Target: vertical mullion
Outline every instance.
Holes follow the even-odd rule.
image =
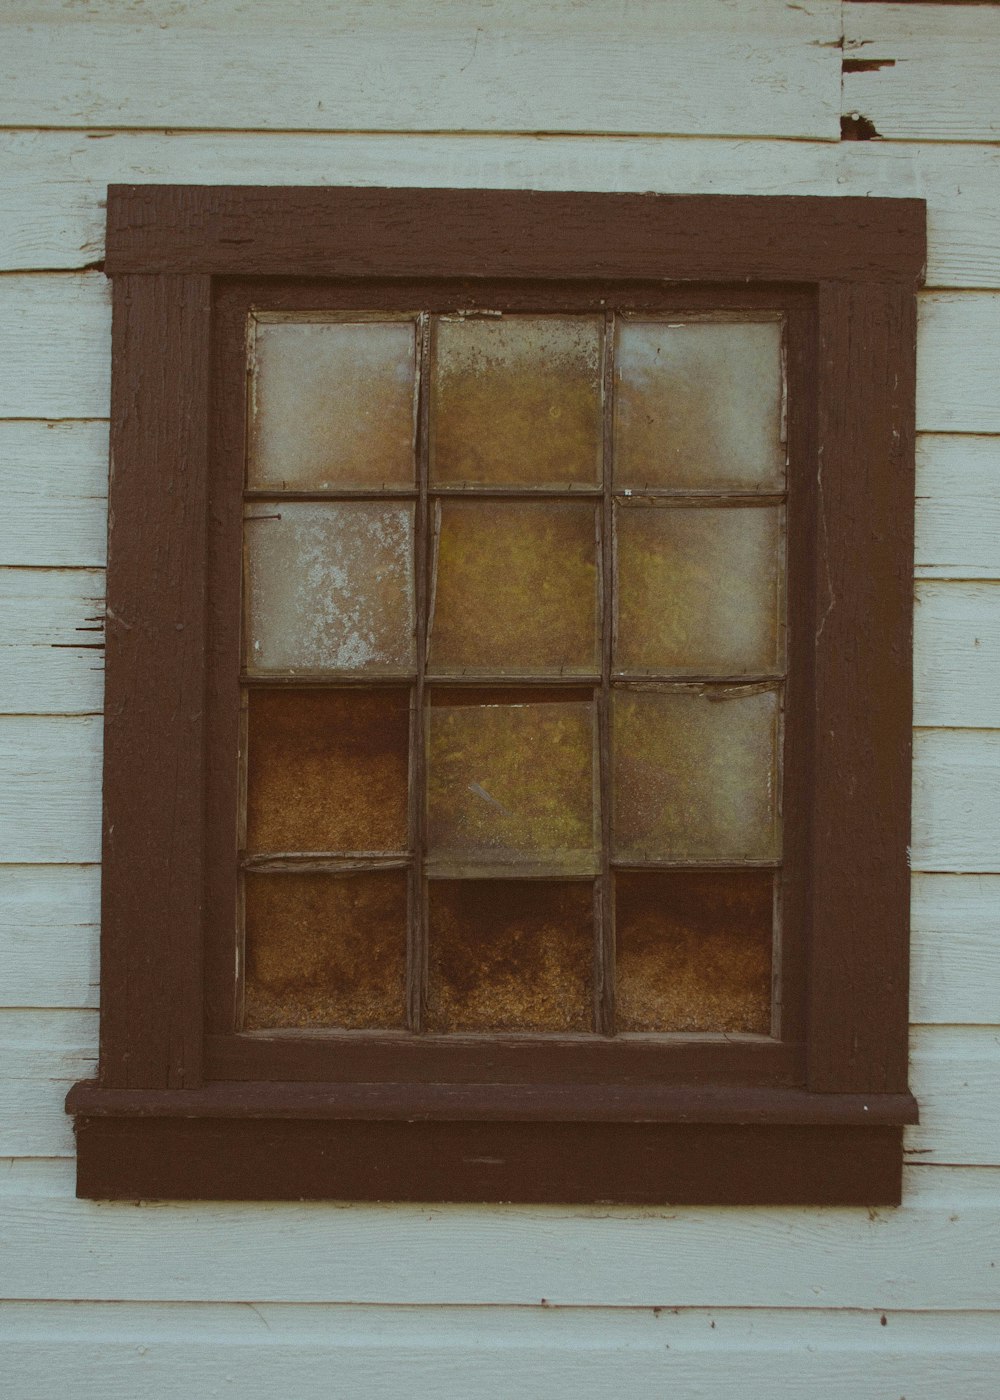
[[[613,553],[613,499],[612,486],[615,313],[605,313],[603,404],[603,444],[601,550],[602,581],[601,684],[598,710],[601,841],[600,875],[595,889],[595,994],[596,1029],[599,1034],[613,1035],[615,1006],[615,958],[613,880],[610,863],[611,851],[611,788],[610,681],[613,658],[614,578]]]
[[[411,750],[409,808],[410,839],[413,855],[410,877],[407,950],[407,1027],[417,1033],[422,1027],[427,965],[425,857],[426,849],[426,769],[424,703],[427,635],[428,566],[427,554],[430,357],[430,317],[422,312],[418,322],[418,367],[416,433],[417,494],[414,551],[415,584],[416,676],[411,696]]]

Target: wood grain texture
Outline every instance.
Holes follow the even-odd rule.
[[[328,1400],[331,1374],[345,1393],[388,1398],[403,1389],[443,1400],[509,1400],[511,1393],[592,1400],[634,1389],[672,1395],[725,1395],[737,1373],[745,1400],[799,1400],[806,1394],[833,1400],[937,1399],[959,1392],[965,1400],[993,1400],[998,1346],[994,1320],[977,1313],[919,1314],[874,1310],[858,1313],[788,1310],[552,1308],[534,1308],[416,1308],[274,1305],[10,1304],[0,1312],[0,1338],[13,1373],[30,1375],[40,1394],[72,1393],[84,1400],[166,1400],[233,1388],[245,1400],[272,1400],[275,1393],[292,1393],[300,1400]]]
[[[98,944],[100,871],[94,866],[49,866],[0,866],[0,963],[3,967],[2,998],[7,1007],[96,1007],[99,993]]]
[[[916,594],[914,656],[915,676],[915,725],[1000,729],[1000,582],[969,583],[920,581]]]
[[[1000,13],[992,5],[844,3],[844,59],[882,63],[886,66],[855,72],[845,65],[843,88],[844,113],[864,113],[883,139],[930,141],[996,141],[1000,133],[1000,98],[995,77],[1000,56]]]
[[[101,713],[103,697],[103,666],[104,582],[102,570],[51,571],[43,568],[0,569],[0,612],[6,620],[0,635],[0,714],[76,714]]]
[[[997,433],[1000,429],[1000,395],[996,392],[1000,377],[1000,297],[971,292],[967,293],[932,293],[921,298],[918,337],[917,425],[922,432]]]
[[[626,194],[548,191],[284,187],[117,185],[108,187],[107,272],[200,272],[222,275],[311,277],[508,277],[584,279],[623,277],[692,281],[816,281],[822,278],[872,278],[916,286],[926,260],[924,201],[841,198]]]
[[[1000,873],[1000,847],[995,836],[1000,827],[1000,736],[991,731],[927,730],[915,734],[912,851],[913,869],[934,872]]]
[[[109,409],[110,335],[110,295],[108,283],[98,273],[80,274],[24,275],[13,274],[0,279],[0,418],[107,418]]]
[[[0,422],[0,497],[5,507],[0,513],[0,566],[66,566],[95,569],[103,567],[106,557],[108,429],[102,422]]]
[[[1000,215],[1000,149],[872,142],[784,142],[761,140],[542,137],[394,134],[0,131],[0,269],[78,269],[104,257],[106,186],[113,182],[449,187],[722,194],[923,197],[928,204],[928,287],[1000,288],[1000,245],[994,232]]]
[[[204,581],[207,523],[210,286],[207,277],[124,277],[116,280],[111,488],[114,504],[109,538],[107,608],[107,714],[105,723],[102,942],[103,999],[101,1073],[106,1083],[134,1087],[190,1087],[199,1083],[201,1044],[202,867],[205,841],[203,791],[205,604]]]
[[[721,0],[689,0],[665,7],[651,0],[594,9],[556,0],[542,10],[525,0],[470,6],[459,0],[393,0],[375,6],[347,0],[332,8],[318,0],[298,0],[293,10],[240,6],[233,0],[187,1],[175,8],[123,12],[111,2],[88,6],[86,15],[46,5],[18,6],[5,23],[4,83],[0,124],[10,126],[180,127],[357,130],[644,132],[786,136],[837,140],[840,94],[839,5],[830,0],[790,6],[779,0],[746,0],[736,10]],[[45,84],[28,80],[44,70]]]
[[[911,1022],[995,1024],[1000,1000],[1000,876],[913,875],[911,923]]]
[[[917,492],[915,570],[919,578],[1000,579],[1000,437],[952,436],[928,433],[917,438]]]
[[[91,863],[100,859],[100,815],[102,724],[99,717],[48,717],[0,716],[0,861],[8,863]]]

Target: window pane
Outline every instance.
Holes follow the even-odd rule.
[[[512,702],[497,691],[490,700],[471,697],[463,703],[433,704],[428,711],[428,854],[437,866],[457,873],[467,867],[501,871],[512,865],[562,872],[593,871],[595,863],[594,707],[589,701]]]
[[[407,795],[409,732],[409,692],[401,688],[381,690],[256,690],[249,694],[247,802],[247,849],[252,852],[293,852],[398,851],[407,849]]]
[[[708,687],[695,692],[616,689],[613,698],[613,770],[614,854],[621,860],[711,861],[770,860],[779,855],[776,806],[778,698],[777,692]]]
[[[615,484],[619,489],[651,487],[702,490],[779,490],[783,488],[785,455],[782,443],[782,381],[781,326],[779,322],[702,322],[674,323],[621,320],[616,339]]]
[[[254,507],[246,522],[248,569],[247,665],[254,673],[285,672],[310,674],[407,673],[414,668],[413,506],[371,502],[311,503],[282,501]]]
[[[616,926],[616,1024],[619,1031],[648,1032],[704,1031],[769,1033],[771,1018],[771,972],[773,929],[773,877],[770,871],[714,872],[626,873],[615,876]]]
[[[441,318],[434,330],[431,399],[431,482],[528,485],[597,484],[600,479],[602,452],[602,321],[596,318],[510,316],[491,318]]]
[[[249,1030],[276,1027],[402,1028],[405,1023],[405,1000],[408,875],[404,870],[341,876],[306,874],[248,875],[245,881],[246,962],[244,1027]]]
[[[593,892],[590,882],[565,883],[480,880],[431,882],[429,889],[429,973],[426,1027],[431,1032],[531,1031],[548,1032],[591,1030],[592,1024]]]
[[[431,671],[536,674],[593,673],[598,669],[598,581],[595,507],[581,502],[446,501],[440,504],[429,649]]]
[[[615,670],[730,675],[775,672],[780,666],[779,610],[783,512],[782,508],[668,508],[631,505],[616,509],[616,556],[617,572]]]
[[[392,323],[257,323],[252,378],[249,486],[307,490],[341,487],[408,486],[414,483],[415,393],[415,324],[411,320]]]

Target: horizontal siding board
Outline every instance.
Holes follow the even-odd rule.
[[[973,292],[930,293],[921,297],[918,327],[917,392],[917,428],[925,432],[1000,433],[1000,296]]]
[[[924,580],[917,583],[914,619],[914,724],[921,726],[1000,728],[1000,582],[933,582]]]
[[[913,878],[911,920],[911,1020],[917,1023],[990,1024],[997,1021],[1000,1004],[1000,876],[967,876],[915,874]]]
[[[1000,47],[1000,11],[993,5],[844,3],[844,58],[886,64],[876,69],[843,72],[844,113],[862,112],[884,139],[950,142],[996,141],[1000,136],[1000,88],[996,79]]]
[[[924,434],[917,438],[916,569],[917,577],[984,578],[1000,579],[1000,437]]]
[[[0,566],[102,568],[106,558],[108,449],[108,428],[104,422],[0,422],[0,496],[4,507],[0,514]]]
[[[2,999],[8,1007],[77,1008],[97,1006],[99,990],[99,964],[98,951],[100,872],[96,866],[0,866],[0,964],[3,968]]]
[[[284,1393],[308,1400],[337,1396],[394,1397],[400,1393],[433,1395],[436,1400],[505,1400],[517,1393],[584,1400],[646,1389],[657,1395],[728,1393],[734,1372],[745,1400],[799,1400],[808,1393],[829,1400],[881,1400],[904,1393],[908,1400],[939,1400],[943,1394],[961,1394],[964,1400],[992,1400],[1000,1341],[990,1319],[978,1314],[841,1313],[742,1310],[476,1309],[257,1306],[19,1305],[0,1308],[0,1338],[13,1375],[31,1376],[33,1393],[68,1392],[83,1400],[170,1399],[234,1391],[244,1400],[267,1400]]]
[[[996,839],[1000,826],[1000,734],[991,731],[925,730],[917,732],[914,739],[914,774],[912,852],[913,869],[936,872],[1000,873],[1000,842]]]
[[[100,717],[0,716],[0,863],[92,863],[100,859],[102,721]]]
[[[0,418],[107,418],[109,411],[110,360],[110,285],[100,273],[2,276],[0,285]]]
[[[0,615],[5,619],[0,634],[0,714],[77,714],[101,712],[103,700],[104,572],[98,570],[0,569]]]
[[[23,7],[5,23],[0,125],[58,127],[347,130],[654,132],[678,135],[758,135],[837,139],[840,103],[839,5],[836,0],[745,0],[735,9],[723,0],[688,0],[665,7],[656,0],[593,7],[555,0],[541,8],[527,0],[470,7],[462,0],[389,0],[376,6],[357,0],[298,0],[294,7],[243,7],[230,0],[191,0],[166,10],[129,12],[106,0],[80,16],[44,5]]]

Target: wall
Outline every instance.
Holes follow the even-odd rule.
[[[723,1397],[737,1379],[745,1400],[987,1400],[996,1397],[1000,1301],[1000,413],[1000,9],[994,6],[763,0],[291,0],[5,0],[0,28],[0,761],[0,1235],[3,1245],[1,1328],[9,1399],[241,1396],[241,1400],[411,1394],[445,1400],[526,1395]],[[925,196],[931,253],[920,310],[912,1079],[923,1122],[908,1133],[905,1202],[899,1210],[533,1209],[97,1205],[74,1200],[71,1126],[61,1107],[68,1083],[92,1072],[96,1043],[102,597],[110,318],[102,258],[103,191],[108,181],[419,184],[584,189]],[[878,137],[840,141],[841,113],[850,130]]]

